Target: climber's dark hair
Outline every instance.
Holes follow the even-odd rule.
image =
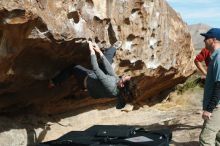
[[[124,97],[131,101],[132,100],[136,97],[133,96],[135,96],[135,92],[134,94],[136,86],[133,80],[131,79],[125,82],[124,83],[124,87],[120,88],[119,94]]]

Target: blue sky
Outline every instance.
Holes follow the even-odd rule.
[[[212,27],[216,27],[220,28],[220,0],[166,0],[172,8],[179,12],[181,16],[186,23],[190,25],[193,24],[201,23],[206,24]]]

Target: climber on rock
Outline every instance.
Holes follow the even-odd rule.
[[[122,109],[125,105],[125,96],[129,96],[130,99],[132,96],[132,92],[133,84],[131,81],[131,77],[127,75],[123,75],[122,77],[118,77],[113,70],[112,66],[111,65],[113,62],[113,58],[115,55],[116,49],[120,47],[122,43],[118,41],[111,46],[111,47],[107,49],[106,49],[103,54],[102,52],[96,43],[92,43],[91,41],[88,41],[90,52],[92,70],[87,69],[82,66],[78,65],[72,65],[68,67],[63,70],[56,76],[51,80],[50,79],[49,88],[50,88],[54,87],[60,84],[72,75],[74,75],[78,81],[80,86],[85,89],[87,89],[90,96],[94,98],[106,98],[117,97],[118,102],[116,106],[117,109]],[[96,52],[100,55],[101,63],[102,64],[98,64],[97,59],[95,52]]]

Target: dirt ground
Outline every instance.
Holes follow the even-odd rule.
[[[169,95],[169,101],[164,102],[160,104],[158,104],[151,108],[154,108],[165,111],[174,113],[169,119],[162,122],[146,126],[148,128],[156,129],[162,127],[167,127],[171,129],[173,135],[172,140],[170,144],[170,146],[199,146],[198,139],[199,141],[199,135],[202,127],[203,121],[201,117],[202,110],[202,106],[203,88],[197,86],[197,87],[188,90],[182,94],[177,94],[177,92],[174,92]],[[165,117],[168,118],[168,114],[165,115]]]
[[[78,113],[74,112],[55,116],[50,116],[44,117],[32,115],[15,116],[11,118],[0,117],[4,120],[0,121],[1,126],[0,141],[1,146],[1,139],[3,139],[5,146],[14,146],[19,144],[11,144],[11,140],[14,140],[14,137],[9,135],[16,135],[16,137],[22,137],[19,139],[16,138],[17,142],[22,143],[18,145],[21,146],[25,146],[25,143],[31,144],[40,142],[45,141],[53,140],[58,138],[64,134],[71,131],[81,131],[86,129],[94,125],[135,125],[143,127],[148,130],[153,129],[170,128],[172,132],[173,136],[171,141],[170,146],[198,146],[198,139],[201,129],[203,122],[201,116],[202,110],[202,104],[203,88],[198,86],[185,90],[180,94],[180,90],[176,90],[170,93],[163,101],[156,104],[152,106],[145,105],[137,110],[134,110],[134,106],[127,104],[123,110],[117,110],[112,104],[109,108],[97,106],[90,108],[89,110]],[[8,144],[5,144],[6,139],[8,139]]]
[[[202,108],[201,104],[203,92],[203,88],[197,86],[197,87],[190,89],[186,91],[182,94],[178,94],[176,91],[171,93],[163,102],[150,107],[148,106],[144,106],[138,110],[132,110],[134,106],[128,105],[122,111],[112,108],[105,110],[101,110],[97,108],[81,114],[72,116],[64,116],[67,118],[55,117],[62,120],[56,123],[47,123],[50,125],[50,129],[44,137],[43,141],[45,141],[57,138],[63,134],[72,130],[84,130],[96,124],[100,124],[102,125],[106,124],[115,125],[136,125],[144,127],[147,129],[158,129],[167,127],[171,129],[173,136],[171,141],[170,146],[195,146],[199,145],[198,142],[199,133],[200,133],[203,121],[201,117],[202,110],[200,109]]]

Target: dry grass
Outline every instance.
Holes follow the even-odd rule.
[[[199,82],[199,79],[198,74],[196,74],[192,76],[183,84],[177,85],[175,90],[169,94],[165,100],[163,102],[156,105],[154,106],[160,110],[169,110],[173,108],[176,108],[181,107],[182,109],[185,108],[200,108],[202,105],[203,91],[203,87],[201,86],[201,82]]]

